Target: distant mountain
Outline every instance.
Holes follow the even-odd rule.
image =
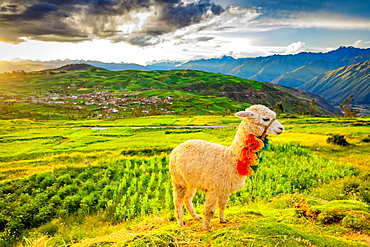
[[[304,84],[304,83],[321,74],[331,70],[334,70],[341,67],[365,61],[370,60],[370,54],[363,56],[359,56],[349,59],[342,60],[338,61],[331,61],[322,59],[320,60],[316,60],[305,65],[299,68],[292,71],[286,73],[271,81],[273,83],[287,86],[292,87],[299,87]]]
[[[370,48],[364,49],[349,47],[339,47],[338,49],[325,53],[318,53],[304,52],[292,55],[275,55],[263,57],[251,58],[242,58],[236,59],[230,56],[225,56],[218,58],[200,59],[183,62],[175,61],[154,62],[145,66],[136,64],[124,63],[106,63],[97,61],[75,60],[66,60],[64,61],[58,60],[46,62],[26,60],[18,62],[14,62],[0,61],[0,72],[16,70],[22,69],[27,72],[43,69],[53,68],[68,64],[85,63],[94,66],[111,70],[140,70],[144,71],[153,70],[165,70],[182,69],[201,70],[211,72],[222,73],[255,80],[277,83],[281,85],[292,86],[302,83],[293,83],[294,78],[299,78],[303,75],[306,79],[313,75],[312,71],[319,68],[320,73],[324,71],[331,70],[336,66],[344,66],[368,60],[370,56]],[[298,75],[294,75],[298,69],[299,71]],[[309,70],[306,75],[305,69]],[[287,73],[287,77],[283,76]]]
[[[136,70],[147,71],[151,70],[151,69],[145,66],[140,65],[131,63],[105,63],[97,61],[81,61],[81,62],[90,64],[90,65],[102,68],[109,70],[117,71],[124,70]]]
[[[49,69],[51,69],[55,67],[55,65],[50,65],[43,63],[35,63],[31,61],[15,62],[4,61],[0,61],[0,73],[6,72],[10,72],[15,71],[22,70],[26,72],[42,70]]]
[[[270,82],[281,75],[287,72],[291,71],[300,67],[314,60],[312,56],[308,56],[307,53],[302,53],[295,55],[277,55],[266,57],[257,58],[246,62],[236,67],[229,72],[230,74],[244,78],[247,78],[255,80]]]
[[[239,62],[241,63],[252,59],[254,58],[244,58],[236,59],[230,56],[224,56],[220,58],[213,58],[188,61],[181,64],[176,67],[178,69],[202,70],[210,72],[223,73],[225,72],[225,65],[230,64],[234,64],[235,62]]]
[[[272,82],[284,74],[295,70],[301,67],[309,64],[313,62],[322,60],[324,61],[333,62],[327,64],[334,64],[338,61],[345,60],[351,61],[354,57],[369,55],[370,53],[370,49],[362,49],[351,47],[341,47],[336,50],[326,53],[312,53],[304,52],[293,55],[276,55],[265,57],[261,57],[250,60],[240,64],[240,62],[232,64],[228,64],[227,66],[233,68],[230,70],[225,72],[225,73],[245,78],[262,81]],[[280,79],[279,84],[288,86],[293,84],[291,80],[286,83]],[[330,70],[332,67],[328,66]]]
[[[203,59],[188,61],[181,64],[179,62],[175,63],[167,62],[163,64],[156,64],[155,67],[148,65],[150,69],[193,69],[226,74],[259,81],[269,82],[290,87],[298,87],[315,77],[325,72],[349,65],[365,61],[370,59],[370,49],[363,49],[351,47],[346,47],[342,46],[335,50],[324,53],[318,53],[304,52],[292,55],[276,55],[264,57],[236,59],[229,56],[224,56],[220,58]]]
[[[200,70],[227,74],[249,79],[270,82],[277,82],[282,85],[292,84],[290,77],[286,83],[280,77],[286,73],[290,73],[304,66],[309,65],[308,70],[315,68],[321,68],[321,71],[325,70],[327,66],[330,71],[337,62],[343,62],[339,66],[344,66],[360,62],[367,60],[370,55],[370,48],[365,49],[351,47],[340,47],[336,50],[325,53],[318,53],[304,52],[292,55],[275,55],[263,57],[251,58],[242,58],[236,59],[230,56],[225,56],[218,58],[200,59],[183,62],[175,61],[154,62],[146,66],[129,63],[106,63],[97,61],[81,60],[64,60],[66,61],[56,60],[47,62],[26,60],[17,62],[0,61],[0,73],[5,71],[10,72],[13,70],[23,70],[27,72],[58,67],[69,64],[85,63],[94,66],[111,70],[140,70],[144,71],[155,70],[164,70],[183,69]],[[320,67],[326,62],[327,65]],[[316,61],[322,62],[312,63]],[[343,65],[344,59],[346,61]]]
[[[83,64],[83,63],[81,64],[70,64],[62,66],[57,68],[44,70],[42,71],[75,71],[86,70],[90,70],[95,68],[94,66],[87,64]]]
[[[294,70],[287,72],[271,81],[273,83],[287,86],[292,87],[298,87],[314,77],[323,73],[327,71],[335,69],[339,67],[343,63],[325,60],[321,59],[322,60],[316,60]]]
[[[160,62],[154,62],[147,65],[146,67],[152,70],[170,70],[174,69],[178,66],[182,64],[182,62],[176,61],[162,61]]]
[[[147,71],[152,69],[142,65],[127,63],[107,63],[96,61],[74,60],[67,60],[63,61],[59,60],[47,61],[40,61],[24,60],[22,61],[14,62],[4,61],[0,61],[0,73],[6,72],[10,72],[20,70],[22,70],[26,72],[37,71],[52,69],[70,64],[89,64],[89,65],[115,71],[124,70],[138,70]]]
[[[342,103],[343,101],[351,95],[354,95],[355,103],[360,104],[370,104],[370,61],[365,61],[357,64],[341,67],[337,69],[330,71],[324,73],[318,76],[303,84],[300,88],[301,89],[309,91],[318,94],[333,103],[338,104]]]

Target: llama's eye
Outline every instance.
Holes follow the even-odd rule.
[[[269,121],[271,119],[267,118],[263,118],[263,121]]]

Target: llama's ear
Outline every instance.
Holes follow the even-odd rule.
[[[240,118],[254,118],[256,117],[256,113],[252,111],[242,111],[238,112],[234,115]]]

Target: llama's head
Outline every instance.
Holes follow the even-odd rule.
[[[256,128],[252,128],[261,133],[255,133],[256,136],[260,135],[265,132],[273,134],[278,135],[284,132],[284,128],[282,124],[277,120],[276,119],[276,113],[271,110],[265,106],[261,105],[254,105],[244,110],[246,111],[241,111],[235,114],[235,116],[236,116],[243,119],[246,123],[247,124],[252,123],[250,124],[255,125]]]

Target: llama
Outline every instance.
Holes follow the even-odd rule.
[[[204,207],[204,212],[203,229],[208,230],[218,203],[219,211],[219,217],[220,223],[225,223],[229,221],[225,218],[224,211],[230,194],[241,189],[244,185],[248,174],[241,175],[237,168],[249,137],[258,136],[265,136],[265,133],[271,133],[277,135],[283,133],[284,128],[276,119],[276,114],[265,106],[261,105],[254,105],[234,115],[243,119],[240,124],[232,144],[228,147],[222,145],[201,140],[189,140],[177,146],[170,154],[170,162],[169,167],[173,186],[174,204],[179,227],[184,227],[183,216],[183,205],[185,201],[186,209],[195,220],[201,219],[196,213],[193,207],[192,200],[198,188],[206,193],[206,199]]]

